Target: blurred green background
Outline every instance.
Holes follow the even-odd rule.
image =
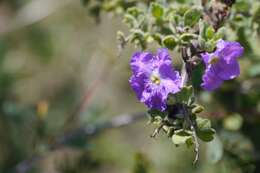
[[[241,75],[238,79],[226,82],[218,92],[210,93],[200,91],[199,86],[201,75],[201,69],[196,71],[194,82],[198,90],[198,99],[207,109],[202,115],[212,119],[218,135],[212,143],[201,143],[200,159],[196,166],[191,164],[194,158],[193,150],[182,147],[175,147],[165,135],[160,135],[155,139],[149,138],[154,128],[147,124],[148,119],[143,119],[126,127],[103,130],[98,134],[87,138],[79,138],[68,144],[54,149],[51,147],[58,137],[68,134],[76,129],[105,122],[116,116],[126,113],[145,112],[146,108],[138,102],[128,83],[130,72],[128,61],[131,55],[136,49],[132,45],[126,46],[119,59],[116,38],[116,31],[121,30],[126,31],[126,26],[121,22],[121,18],[110,13],[101,13],[99,24],[89,15],[88,10],[78,0],[0,0],[0,173],[23,172],[19,167],[20,163],[30,167],[27,172],[66,173],[83,173],[87,172],[108,173],[186,173],[190,172],[203,173],[237,173],[259,171],[260,124],[260,78],[259,37],[245,31],[243,27],[237,30],[238,35],[229,35],[230,38],[238,40],[247,48],[247,52],[241,60]],[[178,55],[173,53],[173,58]]]

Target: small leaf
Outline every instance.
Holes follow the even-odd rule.
[[[205,118],[197,117],[196,121],[198,129],[203,130],[203,129],[207,129],[211,128],[211,124],[210,120]]]
[[[188,33],[185,33],[181,35],[180,38],[181,40],[185,42],[189,42],[193,39],[197,38],[197,35]]]
[[[198,23],[201,16],[201,12],[197,9],[189,9],[189,10],[185,12],[184,17],[184,22],[185,26],[189,26],[191,27],[197,23]]]
[[[206,30],[206,31],[205,35],[208,40],[212,39],[214,37],[215,31],[213,27],[211,26],[209,26]]]
[[[214,139],[215,130],[212,127],[211,129],[211,124],[210,120],[209,120],[205,118],[197,117],[196,119],[197,127],[197,131],[196,131],[199,138],[204,141],[207,142],[208,142]]]
[[[141,14],[143,13],[139,8],[135,7],[131,7],[127,9],[127,13],[131,15],[136,18]]]
[[[200,105],[196,105],[192,110],[192,113],[195,114],[201,113],[204,109],[204,107]]]
[[[177,102],[184,103],[188,103],[190,98],[192,97],[193,90],[192,86],[187,86],[183,87],[181,91],[177,93],[176,94],[175,96],[177,100]]]
[[[124,17],[123,22],[125,23],[131,28],[135,27],[137,25],[137,21],[136,18],[129,14],[125,14]]]
[[[219,28],[216,34],[215,34],[213,39],[216,41],[217,41],[222,38],[224,37],[225,29],[226,28],[222,27],[220,28]]]
[[[162,38],[161,34],[157,33],[153,34],[152,36],[155,41],[157,41],[157,43],[161,45],[162,43]]]
[[[152,117],[154,117],[159,116],[163,118],[167,115],[166,114],[165,112],[161,112],[160,110],[154,109],[150,109],[149,111],[148,109],[148,114]]]
[[[162,43],[164,44],[162,45],[168,48],[168,49],[173,50],[176,46],[177,45],[177,41],[176,41],[175,37],[170,35],[171,36],[168,36],[164,37]]]
[[[248,13],[246,12],[250,11],[251,5],[250,7],[250,2],[246,1],[238,1],[240,2],[236,2],[234,5],[235,10],[236,9],[238,13]]]
[[[205,44],[203,48],[205,51],[210,52],[214,51],[214,50],[216,46],[216,42],[212,40],[205,42]]]
[[[203,141],[205,142],[209,142],[213,140],[214,138],[215,133],[216,133],[214,129],[213,128],[209,128],[209,129],[198,130],[197,133],[198,137]]]
[[[259,4],[253,14],[253,22],[260,24],[260,6]]]
[[[194,143],[193,142],[191,134],[183,130],[182,130],[178,132],[173,135],[172,138],[173,143],[176,145],[187,144],[185,145],[190,146]]]
[[[163,15],[164,13],[164,9],[163,8],[160,4],[156,3],[152,3],[151,6],[151,10],[152,14],[156,19],[160,19]]]

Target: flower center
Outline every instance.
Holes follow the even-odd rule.
[[[209,64],[215,64],[219,61],[219,57],[215,56],[214,57],[213,56],[209,62]]]
[[[159,77],[160,76],[152,75],[151,75],[150,79],[154,84],[159,85],[161,81]]]

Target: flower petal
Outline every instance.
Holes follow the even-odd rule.
[[[215,71],[213,70],[215,69],[210,67],[206,69],[205,73],[202,78],[203,82],[201,85],[205,90],[211,91],[219,87],[220,87],[223,82],[223,80],[222,80],[217,76]]]
[[[170,65],[164,64],[160,66],[159,71],[160,76],[161,80],[161,85],[163,85],[165,90],[166,90],[167,96],[170,93],[178,93],[176,92],[180,91],[181,82],[181,78],[179,73],[178,71],[174,71],[172,67]]]
[[[130,62],[131,68],[132,71],[134,75],[137,75],[141,73],[149,73],[151,70],[152,66],[153,54],[152,54],[149,52],[136,52],[132,57]]]
[[[145,75],[143,74],[138,76],[132,75],[131,78],[129,80],[130,84],[132,88],[135,92],[139,101],[140,99],[141,101],[143,93],[145,85],[147,79]]]
[[[243,55],[244,51],[244,48],[239,44],[241,43],[235,42],[229,42],[221,41],[223,42],[218,44],[221,44],[221,49],[218,53],[218,56],[225,60],[227,63],[231,63],[236,60]],[[222,46],[223,46],[225,47],[222,48]]]
[[[164,48],[160,48],[162,49],[158,49],[156,55],[157,55],[156,58],[161,63],[169,64],[169,66],[172,62],[170,55],[168,51],[168,49]]]
[[[150,109],[157,109],[161,111],[164,111],[166,108],[166,99],[163,98],[162,93],[158,92],[154,92],[150,95],[149,99],[146,100],[145,103]]]
[[[215,66],[218,67],[220,69],[217,75],[220,76],[218,77],[224,80],[228,80],[233,79],[238,76],[240,75],[240,70],[239,63],[236,61],[234,61],[229,64],[225,63],[227,62],[220,62]]]
[[[201,57],[206,65],[208,65],[211,59],[211,54],[210,54],[206,52],[204,53],[203,54],[202,52]]]

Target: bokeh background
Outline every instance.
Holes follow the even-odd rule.
[[[196,165],[192,165],[194,154],[193,150],[181,146],[177,148],[163,133],[155,139],[149,138],[155,127],[147,124],[148,118],[141,119],[121,128],[105,128],[94,134],[77,138],[63,145],[54,146],[60,137],[68,135],[82,127],[95,127],[123,114],[133,115],[137,112],[145,112],[146,108],[138,102],[128,83],[128,79],[131,74],[128,63],[132,53],[137,49],[131,45],[127,46],[118,58],[116,34],[118,30],[128,31],[121,17],[111,13],[102,12],[99,19],[89,15],[89,8],[85,7],[77,0],[0,0],[0,173],[26,172],[45,173],[146,173],[186,173],[190,172],[205,173],[237,173],[259,171],[260,128],[259,124],[260,106],[260,66],[259,35],[246,31],[242,26],[237,30],[237,34],[227,36],[233,40],[238,40],[245,46],[247,51],[245,55],[240,61],[242,74],[238,79],[227,82],[215,93],[202,92],[199,86],[201,75],[201,69],[197,70],[193,83],[197,86],[197,100],[207,108],[201,115],[211,119],[217,131],[216,139],[210,143],[201,143],[200,160]],[[178,54],[173,52],[172,54],[178,70]],[[154,50],[156,46],[151,45],[150,49]]]

